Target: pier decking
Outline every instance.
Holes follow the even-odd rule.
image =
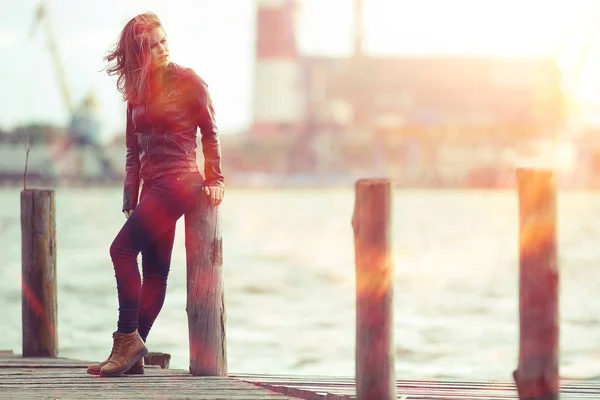
[[[502,400],[519,399],[514,382],[490,381],[429,380],[428,380],[396,380],[397,400]],[[355,383],[353,378],[314,376],[275,376],[253,375],[237,375],[237,378],[268,388],[283,394],[288,394],[308,400],[350,400],[355,399]],[[562,381],[560,399],[565,400],[600,399],[600,381],[570,381]]]
[[[188,399],[209,400],[225,399],[240,400],[293,400],[297,398],[282,394],[235,378],[225,377],[194,377],[187,371],[147,367],[144,375],[134,375],[111,378],[104,378],[88,375],[85,371],[89,362],[59,358],[23,358],[4,352],[0,354],[0,399],[5,400],[29,399],[34,400],[93,400],[97,399],[120,400],[154,399],[159,400],[175,399],[180,400]]]
[[[87,399],[134,400],[139,399],[182,400],[186,399],[211,400],[231,399],[236,400],[348,400],[355,399],[355,385],[353,379],[340,377],[237,374],[227,377],[194,377],[186,370],[164,369],[149,365],[144,375],[135,375],[112,378],[102,378],[86,374],[85,369],[90,362],[60,358],[23,358],[8,352],[0,352],[0,400],[28,399],[35,400],[80,400]],[[459,400],[494,400],[518,398],[515,386],[512,382],[501,382],[434,380],[397,380],[397,399],[402,400]],[[564,400],[600,399],[600,381],[570,381],[562,381],[560,398]]]

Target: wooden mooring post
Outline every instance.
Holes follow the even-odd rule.
[[[559,398],[559,345],[558,294],[559,274],[557,262],[556,227],[556,192],[554,171],[544,170],[519,168],[517,172],[520,228],[519,237],[519,296],[520,336],[518,368],[513,374],[520,400],[551,400]]]
[[[201,194],[192,208],[185,216],[185,234],[187,273],[187,302],[186,309],[188,317],[190,357],[190,373],[195,376],[227,376],[227,371],[225,325],[226,318],[224,302],[224,295],[222,273],[223,260],[222,255],[222,238],[219,208],[210,206],[207,196]]]
[[[356,270],[356,380],[357,400],[391,400],[396,398],[393,334],[393,287],[394,271],[391,252],[392,183],[387,179],[367,179],[357,181],[355,189],[355,205],[352,223],[354,234]]]
[[[21,192],[20,205],[21,211],[22,261],[22,353],[24,357],[56,357],[58,353],[57,314],[56,246],[55,209],[55,198],[53,190],[28,189]]]

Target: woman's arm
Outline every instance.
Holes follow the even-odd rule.
[[[221,151],[214,111],[212,100],[206,83],[192,70],[192,85],[194,93],[192,103],[193,111],[193,115],[197,125],[200,129],[202,149],[204,160],[205,186],[216,186],[224,188],[224,178],[221,171]]]
[[[135,209],[138,200],[140,181],[140,164],[137,137],[136,139],[132,117],[132,106],[128,101],[127,106],[126,139],[126,160],[125,167],[126,171],[124,183],[123,204],[122,212],[126,212]]]

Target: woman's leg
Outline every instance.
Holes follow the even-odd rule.
[[[145,342],[152,326],[163,306],[166,293],[168,276],[169,272],[175,233],[175,225],[168,230],[155,242],[142,251],[142,283],[138,330],[141,337]]]
[[[119,304],[119,317],[117,327],[117,331],[121,333],[130,333],[135,331],[138,327],[141,292],[141,281],[137,261],[137,257],[140,252],[144,252],[166,234],[175,228],[176,222],[185,212],[189,203],[190,193],[189,183],[177,177],[164,177],[150,184],[145,194],[114,240],[110,248],[110,253],[115,271]]]

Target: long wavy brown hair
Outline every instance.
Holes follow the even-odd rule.
[[[129,21],[122,30],[115,45],[103,59],[108,63],[106,70],[109,76],[117,75],[117,90],[122,93],[124,101],[129,101],[135,104],[142,103],[150,88],[150,51],[148,37],[151,31],[162,25],[157,15],[151,12],[147,12],[136,16]]]

